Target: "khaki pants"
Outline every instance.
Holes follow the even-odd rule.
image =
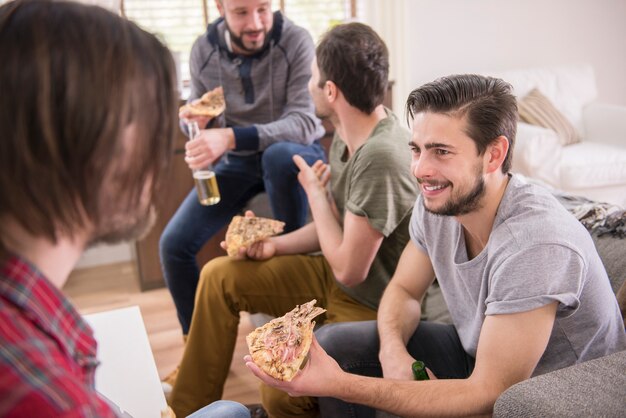
[[[189,335],[179,372],[169,402],[178,417],[183,417],[222,397],[224,383],[229,371],[237,336],[240,310],[255,313],[260,312],[279,317],[298,305],[317,298],[317,305],[327,309],[326,313],[316,318],[318,324],[336,322],[376,319],[376,311],[359,303],[346,294],[337,286],[331,269],[323,256],[294,255],[275,257],[267,261],[235,260],[228,257],[219,257],[206,264],[201,273]],[[262,399],[272,417],[317,416],[316,401],[308,398],[291,398],[283,393],[263,386]]]

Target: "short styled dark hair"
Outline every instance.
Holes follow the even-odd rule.
[[[341,91],[349,104],[368,114],[373,112],[375,108],[383,102],[387,88],[389,68],[388,50],[383,40],[367,25],[360,23],[349,23],[335,26],[324,34],[316,49],[316,59],[320,74],[319,88],[323,87],[325,82],[329,80],[335,83]]]
[[[509,149],[501,168],[504,174],[510,171],[518,117],[517,103],[510,84],[500,79],[486,76],[470,74],[446,76],[426,84],[412,91],[409,96],[406,104],[407,118],[411,121],[416,113],[427,112],[440,113],[458,117],[466,117],[467,123],[467,135],[475,141],[479,156],[483,154],[490,143],[500,136],[505,136],[509,142]]]
[[[0,145],[0,217],[12,217],[30,234],[45,237],[55,243],[60,236],[71,236],[88,224],[97,227],[113,216],[137,212],[146,190],[153,197],[170,162],[177,125],[177,100],[175,66],[170,52],[152,35],[142,30],[133,23],[99,7],[72,2],[15,0],[0,7]]]

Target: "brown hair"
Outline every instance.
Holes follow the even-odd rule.
[[[136,212],[148,184],[151,198],[169,164],[177,125],[175,69],[171,54],[156,38],[125,19],[98,7],[66,2],[16,0],[0,7],[0,99],[0,217],[11,216],[30,234],[46,237],[55,242],[60,235],[71,236],[88,222],[98,227],[113,215]],[[104,189],[114,192],[105,196]]]
[[[320,41],[316,49],[316,59],[320,74],[320,80],[318,86],[322,88],[325,82],[329,80],[335,83],[341,91],[349,104],[368,114],[373,112],[375,108],[383,102],[387,88],[389,68],[388,51],[384,41],[368,26],[361,23],[349,23],[336,26],[327,32]]]
[[[509,149],[501,168],[502,172],[507,174],[510,170],[518,118],[517,103],[510,84],[500,79],[472,74],[445,76],[420,87],[411,92],[406,103],[407,119],[413,119],[414,115],[421,112],[443,113],[459,117],[467,116],[467,135],[475,141],[479,156],[483,154],[491,142],[501,135],[505,136],[509,142]]]

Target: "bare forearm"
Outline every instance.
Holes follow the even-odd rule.
[[[276,248],[276,255],[283,255],[304,254],[314,252],[320,250],[319,242],[317,237],[317,233],[313,223],[310,223],[297,230],[287,234],[272,238],[274,244]]]
[[[337,392],[329,395],[351,403],[363,404],[374,408],[387,411],[400,416],[421,417],[431,416],[454,417],[459,417],[489,415],[500,392],[474,382],[470,379],[437,380],[425,381],[401,381],[367,377],[350,374],[345,374],[341,380],[341,384],[336,385]]]
[[[388,286],[381,301],[378,312],[378,326],[381,344],[381,353],[388,350],[400,349],[404,350],[409,339],[413,334],[418,326],[421,314],[421,303],[413,297],[400,286],[397,285],[392,281]]]
[[[308,196],[315,227],[319,241],[320,247],[334,272],[340,265],[337,253],[341,246],[343,239],[343,231],[338,221],[335,217],[331,204],[325,194],[317,193],[316,194]]]

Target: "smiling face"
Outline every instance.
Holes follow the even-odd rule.
[[[263,48],[273,25],[273,15],[271,9],[271,1],[265,0],[217,0],[216,3],[221,15],[224,19],[231,38],[233,52],[244,55],[250,55],[255,53]]]
[[[411,169],[421,187],[425,209],[432,213],[445,216],[460,216],[481,209],[481,200],[485,193],[484,166],[484,155],[479,155],[474,141],[465,133],[466,123],[464,118],[429,112],[423,112],[415,115],[410,146],[412,151]]]

